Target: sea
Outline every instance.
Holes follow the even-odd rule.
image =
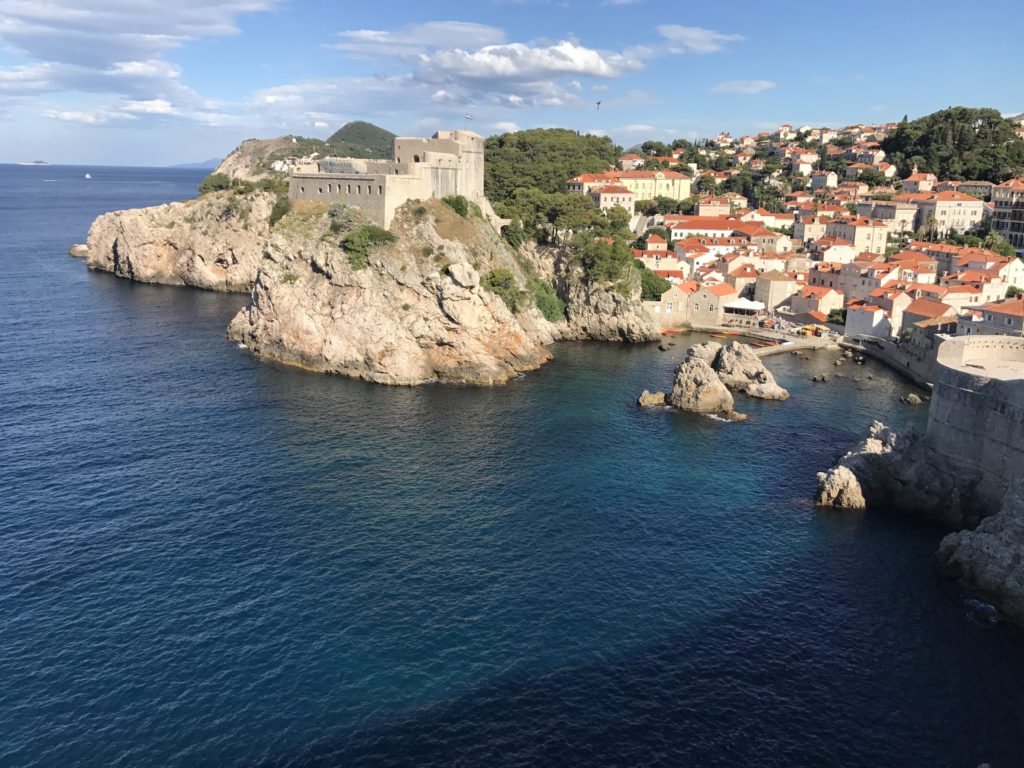
[[[911,385],[874,363],[834,368],[835,352],[770,357],[769,366],[793,397],[784,403],[737,399],[745,424],[634,405],[641,389],[667,388],[691,338],[678,337],[666,353],[654,345],[558,344],[551,363],[505,386],[394,388],[307,372],[261,361],[225,338],[225,328],[248,297],[139,284],[90,270],[66,253],[101,212],[194,197],[203,170],[3,165],[0,176],[0,766],[937,766],[1010,768],[1024,765],[1024,634],[937,572],[934,555],[944,530],[889,509],[847,514],[813,507],[817,476],[877,418],[901,429],[923,426],[927,411],[899,402]]]

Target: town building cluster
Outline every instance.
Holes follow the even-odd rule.
[[[994,231],[1024,255],[1024,177],[1001,183],[942,179],[915,167],[902,179],[880,144],[898,125],[882,124],[832,129],[783,125],[771,133],[734,138],[725,132],[700,145],[678,147],[665,154],[631,152],[620,157],[617,169],[567,179],[568,191],[589,195],[603,211],[617,205],[630,211],[639,240],[633,257],[671,285],[660,297],[645,304],[664,329],[794,325],[933,348],[936,334],[1024,333],[1024,260],[973,243],[964,236]],[[771,210],[758,206],[726,182],[748,170],[776,196]],[[667,213],[651,203],[657,199],[677,201],[683,213]]]

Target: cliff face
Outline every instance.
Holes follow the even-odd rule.
[[[886,507],[899,509],[940,522],[949,527],[976,525],[983,516],[990,513],[999,501],[979,492],[982,476],[958,466],[932,449],[920,434],[900,435],[880,422],[873,422],[866,438],[851,449],[830,470],[818,474],[819,488],[817,502],[823,505],[849,508]]]
[[[111,272],[118,276],[142,282],[182,285],[220,291],[248,291],[254,283],[269,230],[269,217],[276,198],[268,192],[256,192],[246,195],[222,192],[207,195],[189,202],[168,204],[149,208],[110,212],[98,217],[90,228],[87,244],[87,263],[90,268]]]
[[[343,235],[330,232],[328,217],[317,211],[287,215],[268,240],[265,258],[252,293],[252,303],[234,318],[227,334],[248,346],[256,355],[313,369],[389,384],[410,385],[437,381],[495,385],[542,364],[552,356],[545,346],[558,338],[558,331],[525,299],[518,314],[513,314],[502,299],[482,286],[481,277],[496,269],[506,269],[525,285],[524,270],[494,230],[482,220],[463,218],[439,201],[405,206],[392,227],[396,242],[372,249],[366,267],[355,268],[339,243]]]
[[[660,339],[660,328],[642,306],[639,275],[634,274],[624,280],[615,288],[610,285],[592,283],[584,279],[579,267],[574,266],[566,253],[560,252],[555,259],[553,272],[556,286],[566,305],[566,317],[562,330],[565,339],[582,340],[641,342],[654,341]]]

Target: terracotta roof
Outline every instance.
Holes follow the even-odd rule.
[[[707,290],[719,297],[727,296],[736,293],[736,289],[732,286],[726,283],[721,283],[707,287]]]
[[[1018,317],[1024,317],[1024,297],[1020,298],[1010,299],[992,302],[980,306],[979,309],[996,314]]]
[[[904,312],[908,314],[921,316],[930,318],[943,316],[954,313],[953,308],[943,303],[924,298],[917,298],[905,308]]]

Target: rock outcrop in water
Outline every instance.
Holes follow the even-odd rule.
[[[733,419],[742,418],[735,413],[733,396],[721,381],[715,372],[705,361],[698,358],[693,358],[684,362],[678,367],[674,385],[666,400],[668,404],[681,410],[698,413],[713,414]]]
[[[495,385],[540,365],[552,357],[545,345],[559,338],[559,332],[525,296],[518,314],[512,314],[504,300],[483,285],[481,276],[502,268],[526,283],[522,267],[492,227],[481,219],[463,218],[439,201],[405,206],[392,225],[395,242],[372,249],[365,266],[338,245],[343,235],[330,232],[330,219],[314,207],[308,215],[289,214],[271,234],[249,306],[238,313],[229,326],[228,336],[245,344],[259,356],[312,369],[389,384],[411,385],[437,381]]]
[[[259,191],[244,195],[228,191],[205,195],[197,200],[103,214],[94,221],[88,235],[86,260],[89,267],[141,282],[188,286],[218,291],[249,291],[254,284],[270,230],[269,219],[276,197],[271,193]]]
[[[709,364],[728,388],[750,396],[763,399],[782,400],[788,399],[789,392],[777,384],[771,372],[767,370],[760,358],[746,345],[736,341],[723,345],[713,342],[705,342],[691,347],[687,353],[688,359],[699,359]]]
[[[775,400],[785,400],[789,398],[789,392],[777,384],[771,372],[767,370],[760,358],[754,354],[749,346],[733,340],[719,349],[711,365],[722,381],[729,388],[755,398]]]

